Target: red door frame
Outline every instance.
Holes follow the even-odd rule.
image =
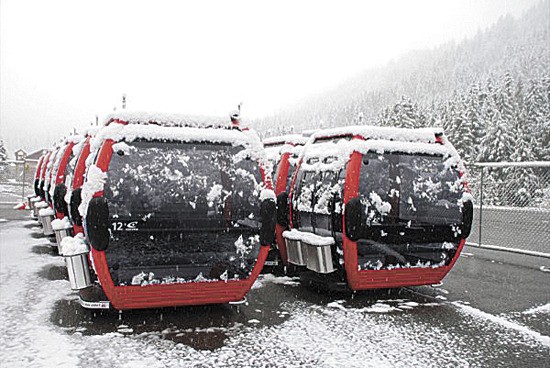
[[[85,141],[77,160],[74,171],[71,186],[71,192],[82,187],[85,178],[86,164],[86,160],[90,153],[90,141],[92,137],[88,136]],[[84,233],[83,227],[74,223],[73,226],[74,234]]]
[[[38,195],[37,190],[39,185],[40,179],[41,170],[44,159],[46,155],[44,154],[42,155],[41,155],[37,164],[37,166],[35,170],[34,178],[34,182],[33,183],[34,187],[35,195]],[[37,181],[38,179],[38,183]]]
[[[45,176],[46,172],[46,169],[50,159],[53,151],[49,151],[51,152],[48,152],[44,160],[44,161],[41,174],[40,175],[40,182],[43,184],[42,187],[45,192],[46,180]],[[44,197],[42,197],[42,201],[44,201],[47,199]]]
[[[49,175],[49,176],[46,180],[45,184],[48,183],[50,184],[50,188],[51,188],[52,182],[52,178],[54,178],[54,166],[58,156],[62,148],[63,147],[59,147],[52,152],[52,156],[50,157],[51,163],[51,169]],[[49,207],[53,209],[53,198],[49,197],[52,199],[52,203],[48,203]],[[46,194],[46,198],[48,197]],[[48,193],[49,195],[49,190]]]
[[[46,155],[41,155],[43,156],[40,156],[35,172],[34,179],[39,179],[40,177],[41,170],[42,166],[42,164]]]
[[[65,169],[69,162],[70,156],[75,143],[70,142],[65,145],[64,149],[63,154],[60,160],[60,163],[56,172],[55,173],[54,188],[59,184],[64,183],[65,179]],[[57,219],[62,219],[66,214],[56,211],[55,215]],[[52,200],[53,202],[53,197]]]
[[[288,175],[290,168],[290,163],[289,159],[291,154],[290,152],[286,152],[281,155],[280,160],[278,167],[278,174],[276,182],[275,191],[276,196],[286,191],[286,188],[288,180]],[[285,240],[281,234],[287,229],[278,223],[276,225],[276,240],[279,252],[283,265],[288,265],[288,257]]]

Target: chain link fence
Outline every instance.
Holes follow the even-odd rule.
[[[33,190],[34,176],[37,164],[37,160],[23,160],[19,161],[13,160],[8,160],[6,161],[0,162],[0,203],[12,204],[21,202],[25,200],[27,195],[32,194]]]
[[[468,180],[472,194],[475,198],[474,215],[474,221],[471,234],[468,239],[468,245],[546,257],[550,258],[550,162],[526,162],[522,163],[500,162],[498,163],[478,163],[468,166],[469,175]]]

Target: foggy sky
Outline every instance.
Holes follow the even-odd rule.
[[[225,115],[243,101],[243,116],[250,118],[264,116],[307,96],[328,89],[368,68],[382,65],[412,49],[430,48],[452,40],[460,41],[491,25],[503,14],[519,15],[538,1],[534,0],[440,1],[208,1],[46,1],[0,0],[0,133],[10,153],[21,147],[30,150],[48,146],[57,138],[68,133],[74,127],[83,127],[120,107],[121,94],[127,93],[129,109],[212,115]]]

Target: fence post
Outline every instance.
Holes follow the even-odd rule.
[[[480,195],[479,216],[479,223],[478,242],[478,246],[482,246],[482,222],[483,202],[483,191],[484,185],[483,187],[484,171],[484,167],[481,167],[480,184]]]

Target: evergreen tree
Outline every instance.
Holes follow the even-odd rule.
[[[417,124],[415,115],[414,106],[410,98],[403,95],[401,99],[394,107],[394,124],[391,125],[405,128],[415,128]]]
[[[550,134],[548,125],[550,121],[550,113],[548,96],[545,92],[544,84],[548,79],[530,80],[523,97],[523,101],[525,121],[525,125],[529,130],[529,134],[531,134],[530,140],[532,147],[533,160],[550,160]]]
[[[3,140],[0,137],[0,174],[2,174],[6,171],[7,163],[7,155],[6,148],[5,148]]]
[[[472,161],[479,161],[481,154],[481,147],[480,143],[485,135],[487,126],[486,122],[483,118],[483,112],[486,96],[487,96],[485,92],[481,90],[479,84],[475,83],[470,89],[465,103],[466,105],[466,117],[470,122],[473,132],[472,131],[473,138],[471,156]]]
[[[3,141],[0,137],[0,162],[4,162],[8,159],[7,154],[7,152]]]
[[[502,118],[500,111],[496,110],[493,115],[494,120],[482,142],[483,149],[482,156],[483,161],[493,162],[510,161],[514,148],[515,140],[507,120]]]
[[[476,150],[477,148],[475,132],[474,120],[469,118],[468,113],[469,111],[463,97],[456,97],[457,111],[454,117],[453,122],[454,131],[453,132],[453,141],[457,149],[461,154],[463,160],[467,163],[473,163],[477,157]]]

